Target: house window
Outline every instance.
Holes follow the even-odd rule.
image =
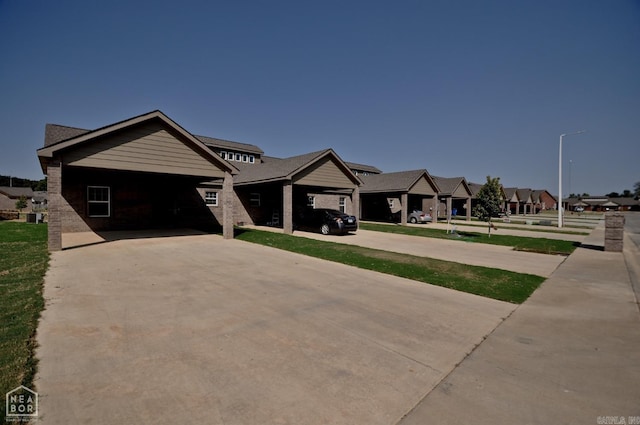
[[[313,208],[315,208],[315,196],[308,196],[307,206]]]
[[[242,159],[242,155],[240,153],[236,153],[235,156],[235,161],[236,161],[240,162]]]
[[[346,198],[344,197],[339,197],[339,208],[340,212],[345,213],[346,213]]]
[[[247,154],[243,154],[242,157],[242,162],[246,162],[244,163],[248,162],[248,156]]]
[[[213,206],[218,206],[218,192],[208,191],[206,192],[205,193],[205,201],[206,205]]]
[[[255,162],[255,158],[254,155],[249,155],[249,163],[253,163],[252,164]]]
[[[250,205],[253,207],[260,207],[261,205],[261,197],[260,193],[251,193],[250,196]]]
[[[89,217],[110,217],[110,188],[105,186],[88,186],[87,193],[87,212]]]
[[[234,160],[234,156],[233,152],[227,152],[226,155],[226,160],[228,161],[232,161]]]
[[[227,156],[225,151],[221,151],[220,154],[220,155],[222,159],[226,159]]]

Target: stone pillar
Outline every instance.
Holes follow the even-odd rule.
[[[359,221],[360,219],[360,197],[359,186],[356,186],[352,192],[352,210],[351,214],[355,216]]]
[[[62,196],[61,192],[62,186],[62,164],[59,162],[50,162],[47,167],[48,210],[48,247],[49,251],[58,251],[62,249]]]
[[[468,197],[466,201],[466,221],[471,221],[471,212],[472,214],[471,208],[472,210],[471,203],[471,197]]]
[[[623,248],[623,241],[625,218],[623,214],[615,212],[617,213],[608,213],[605,217],[605,243],[604,245],[605,251],[618,252],[622,252]]]
[[[293,185],[291,181],[283,182],[283,232],[286,234],[292,234],[293,232]]]
[[[439,199],[437,195],[436,194],[433,198],[433,204],[431,213],[432,217],[434,223],[436,223],[438,218],[438,213]]]
[[[233,177],[231,173],[225,171],[222,194],[223,212],[223,239],[234,239],[234,228],[233,223],[234,219],[233,196],[234,192],[233,187]]]
[[[402,193],[401,196],[401,225],[406,226],[407,224],[408,212],[408,194],[406,193]]]
[[[446,216],[448,223],[451,219],[452,199],[452,198],[453,197],[447,197],[446,200]]]

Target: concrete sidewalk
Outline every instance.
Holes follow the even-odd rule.
[[[541,226],[530,226],[530,230],[520,229],[516,227],[527,227],[523,225],[510,226],[515,228],[510,228],[509,224],[498,222],[494,223],[498,230],[492,230],[492,235],[506,235],[522,237],[541,238],[581,242],[585,239],[586,235],[581,235],[565,233],[556,233],[553,228],[548,229],[549,231],[540,231],[545,229]],[[472,232],[486,234],[487,230],[486,223],[483,227],[476,225],[468,225],[458,222],[452,223],[455,226],[457,231]],[[431,228],[446,230],[452,227],[445,222],[439,222],[426,224]],[[566,231],[572,231],[586,233],[590,233],[592,229],[563,229]],[[409,226],[424,226],[417,224],[409,224]]]
[[[529,299],[522,305],[446,378],[398,423],[404,425],[432,423],[445,424],[503,424],[508,423],[553,424],[639,423],[640,415],[640,315],[632,280],[637,278],[640,253],[636,245],[626,238],[624,253],[605,252],[598,248],[603,246],[604,230],[602,222],[585,241],[585,247],[578,248]]]

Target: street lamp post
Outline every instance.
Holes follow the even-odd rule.
[[[562,146],[563,138],[567,136],[582,134],[586,130],[582,130],[577,132],[568,134],[561,134],[559,141],[559,174],[558,179],[559,183],[558,184],[559,188],[558,193],[558,228],[563,227],[563,218],[562,185]]]

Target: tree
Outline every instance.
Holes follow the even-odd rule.
[[[27,200],[25,196],[21,196],[16,202],[15,204],[16,210],[17,208],[20,212],[21,210],[27,207]]]
[[[490,237],[491,227],[495,228],[491,222],[492,217],[497,217],[501,210],[502,200],[500,194],[500,177],[492,178],[487,175],[487,182],[481,187],[476,196],[477,200],[477,205],[474,207],[473,214],[481,220],[488,222],[488,231]]]
[[[640,197],[640,181],[639,181],[634,184],[634,191],[633,196],[637,198]]]

